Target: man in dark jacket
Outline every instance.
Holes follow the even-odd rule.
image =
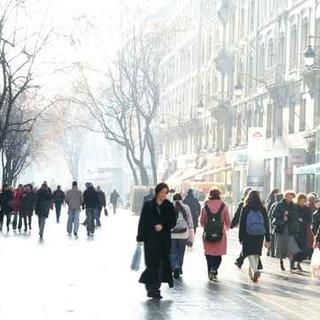
[[[19,218],[18,229],[21,230],[22,226],[22,222],[24,222],[24,232],[28,232],[28,227],[29,225],[29,230],[31,230],[32,218],[33,212],[35,208],[36,197],[33,191],[33,188],[31,184],[29,184],[25,186],[25,190],[22,196],[21,203],[21,209],[19,214]]]
[[[46,183],[47,182],[44,182],[41,187],[38,191],[37,193],[36,208],[36,214],[38,217],[39,228],[39,232],[40,240],[41,238],[42,240],[44,231],[46,219],[48,218],[50,209],[52,208],[52,194],[51,190]]]
[[[53,199],[55,207],[56,213],[56,222],[59,223],[60,221],[61,209],[62,205],[64,202],[65,198],[65,194],[62,190],[60,185],[58,185],[56,190],[53,193]]]
[[[5,184],[4,184],[2,189],[2,193],[0,195],[0,205],[1,209],[0,214],[0,230],[2,233],[2,229],[4,217],[5,215],[7,220],[6,219],[7,230],[9,233],[11,219],[12,207],[13,195],[12,190],[11,190],[9,185]]]
[[[105,193],[102,191],[100,186],[98,186],[97,189],[97,191],[99,199],[98,208],[96,218],[96,224],[99,228],[101,225],[101,221],[100,221],[102,209],[106,207],[106,200]]]
[[[184,200],[183,203],[189,206],[192,215],[194,228],[194,232],[195,234],[199,223],[199,218],[201,210],[201,206],[199,202],[195,196],[194,197],[194,193],[192,189],[189,189],[187,193],[187,195]]]
[[[96,213],[98,209],[99,205],[99,197],[98,193],[95,189],[91,183],[86,183],[86,189],[83,195],[84,200],[83,207],[86,211],[86,220],[87,234],[88,236],[92,236],[94,235],[95,227],[95,220],[97,213]]]
[[[110,203],[111,203],[113,207],[113,211],[115,215],[116,213],[116,212],[118,200],[120,196],[116,190],[114,189],[110,196]]]

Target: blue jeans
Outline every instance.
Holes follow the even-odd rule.
[[[95,228],[95,223],[96,213],[97,209],[93,208],[86,208],[86,221],[87,233],[94,234]]]
[[[187,241],[187,239],[172,239],[171,242],[171,265],[173,272],[175,269],[179,269],[182,270],[183,263],[184,259],[185,250]]]
[[[78,233],[79,225],[79,220],[80,210],[69,209],[68,214],[67,229],[67,231],[70,235],[72,232],[72,228],[75,235],[76,234]]]

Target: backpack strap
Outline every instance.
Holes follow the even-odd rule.
[[[222,212],[223,212],[225,206],[226,205],[222,202],[217,213],[217,214],[221,216]]]
[[[208,205],[207,203],[204,208],[205,208],[206,211],[208,216],[212,216],[213,214],[209,206]]]

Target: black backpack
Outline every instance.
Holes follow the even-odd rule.
[[[205,224],[203,237],[205,241],[213,242],[217,242],[222,240],[223,236],[224,223],[222,217],[222,212],[225,206],[224,203],[222,203],[217,213],[213,214],[208,205],[205,205],[205,209],[207,213],[207,223]]]

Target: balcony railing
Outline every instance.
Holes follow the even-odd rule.
[[[284,74],[284,67],[280,65],[276,65],[266,69],[263,75],[263,81],[265,82],[266,86],[270,87],[282,84],[283,83],[285,79]]]

